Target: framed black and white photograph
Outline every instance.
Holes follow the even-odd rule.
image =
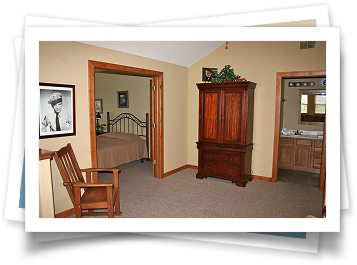
[[[118,108],[128,108],[129,106],[128,95],[128,91],[119,91],[117,92],[118,104]]]
[[[76,135],[75,110],[75,85],[71,85],[47,83],[39,83],[39,94],[40,98],[39,103],[39,114],[40,118],[39,127],[39,139],[45,138],[69,136]]]
[[[95,112],[98,113],[102,114],[103,112],[103,110],[102,99],[95,99]]]
[[[209,82],[211,81],[212,77],[216,77],[218,73],[218,69],[216,68],[202,68],[202,81]]]

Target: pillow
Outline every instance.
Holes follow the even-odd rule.
[[[130,139],[127,133],[119,132],[108,132],[110,133],[105,133],[100,135],[100,137],[116,139],[119,139],[130,140]]]
[[[110,133],[106,133],[99,135],[100,137],[116,139],[129,140],[135,141],[142,140],[144,140],[139,136],[131,133],[115,132],[108,132]]]

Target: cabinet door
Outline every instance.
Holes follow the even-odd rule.
[[[294,164],[294,145],[280,145],[279,150],[279,167],[289,166],[293,166]]]
[[[297,144],[296,149],[296,156],[295,165],[299,167],[311,168],[311,153],[312,152],[311,147],[305,146],[298,146]]]
[[[227,92],[228,91],[222,93],[223,100],[222,98],[222,124],[221,143],[228,143],[244,145],[245,119],[244,115],[245,111],[245,93],[244,89],[239,91]]]
[[[199,116],[200,122],[200,127],[199,125],[200,130],[199,134],[202,141],[217,142],[219,141],[219,136],[220,117],[221,115],[220,110],[221,92],[200,92],[200,118]]]

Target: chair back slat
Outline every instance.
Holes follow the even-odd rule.
[[[74,164],[73,163],[71,156],[67,153],[63,155],[62,160],[67,172],[68,178],[67,182],[76,182],[81,181],[78,177],[78,175]]]
[[[70,143],[64,147],[57,151],[54,156],[56,163],[60,173],[63,180],[63,182],[69,183],[80,182],[85,182],[79,167],[79,165],[77,161]],[[74,190],[72,185],[66,185],[67,190],[73,203],[74,203]]]

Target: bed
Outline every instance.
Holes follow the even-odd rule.
[[[97,135],[97,163],[99,168],[105,168],[116,167],[123,164],[138,160],[149,159],[149,126],[149,114],[146,112],[146,121],[144,122],[140,120],[132,114],[128,113],[123,113],[117,116],[113,119],[110,119],[110,115],[108,111],[107,116],[107,132],[99,135]]]

